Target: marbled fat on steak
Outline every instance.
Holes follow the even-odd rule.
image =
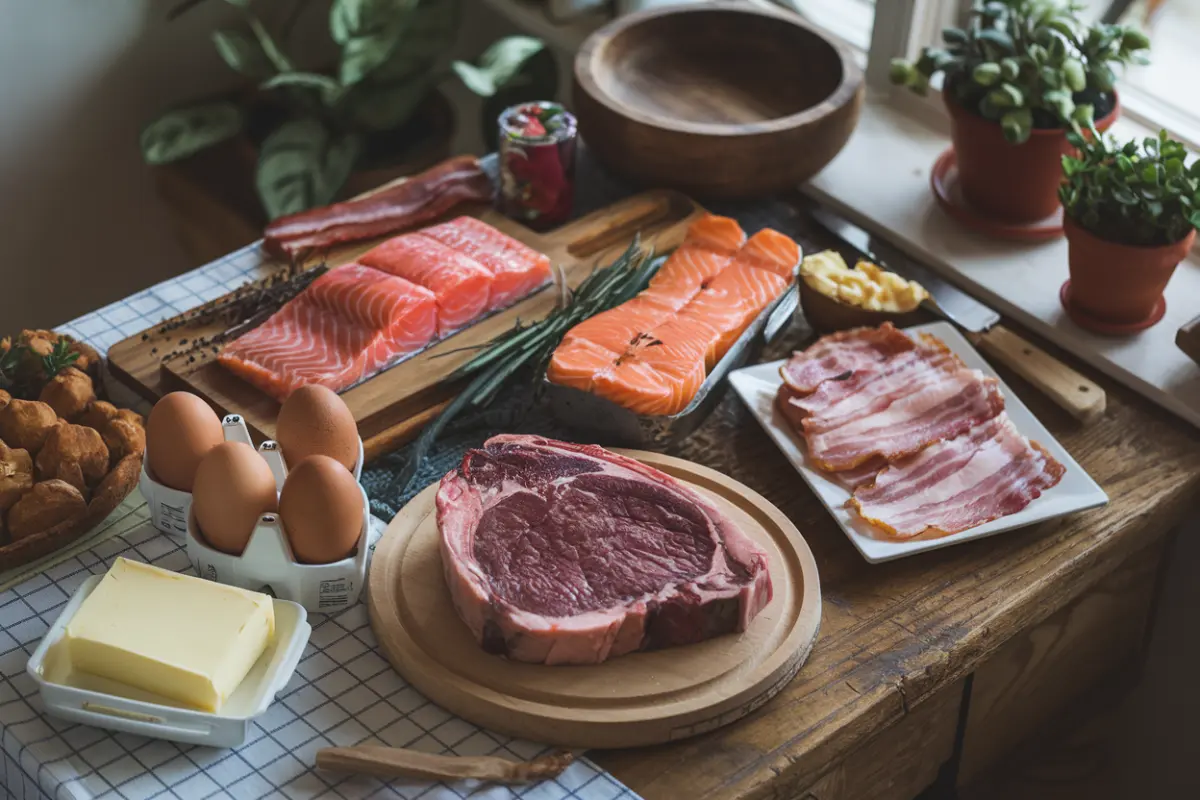
[[[486,651],[521,661],[550,664],[595,664],[632,651],[692,643],[728,632],[743,631],[772,598],[766,554],[710,502],[661,471],[595,446],[570,444],[533,436],[501,435],[466,453],[461,465],[443,478],[436,498],[444,570],[456,610]]]

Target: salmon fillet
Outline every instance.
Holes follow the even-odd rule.
[[[673,415],[685,410],[703,383],[708,372],[752,322],[791,283],[801,252],[793,240],[768,228],[746,240],[734,221],[709,215],[693,224],[683,245],[664,263],[646,291],[627,303],[590,318],[570,331],[553,355],[546,375],[551,382],[594,393],[642,415]]]
[[[745,234],[735,220],[725,217],[706,215],[691,225],[684,241],[652,278],[646,293],[675,309],[681,308],[715,276],[728,265],[746,240]]]
[[[706,346],[706,364],[710,370],[762,311],[786,289],[800,260],[800,251],[795,242],[773,230],[765,229],[752,236],[730,265],[723,270],[679,312],[680,319],[705,322],[712,332]],[[704,335],[704,328],[692,328],[697,335]]]
[[[435,296],[437,304],[439,337],[444,337],[465,326],[490,308],[492,273],[472,258],[420,233],[391,238],[361,256],[360,262],[429,289]]]
[[[437,331],[437,303],[432,291],[364,265],[352,264],[327,272],[261,325],[227,345],[218,357],[219,363],[281,402],[299,386],[314,383],[339,391],[376,372],[406,354],[425,347]]]
[[[504,308],[523,298],[550,281],[551,273],[549,258],[476,218],[464,216],[445,223],[424,229],[420,233],[473,259],[490,272],[493,278],[489,306],[491,310]]]

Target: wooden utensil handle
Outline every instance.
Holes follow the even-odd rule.
[[[1175,341],[1178,347],[1194,361],[1200,364],[1200,317],[1197,317],[1179,328],[1176,335]]]
[[[1001,325],[996,325],[984,333],[972,335],[973,342],[985,353],[1026,379],[1080,421],[1087,422],[1100,416],[1106,408],[1106,394],[1101,387],[1047,353]]]
[[[446,780],[475,779],[509,784],[528,783],[556,777],[574,761],[574,754],[564,751],[555,752],[526,762],[518,762],[492,756],[442,756],[406,749],[372,745],[362,745],[354,747],[321,749],[316,756],[316,766],[321,769],[348,774],[370,775],[387,779],[402,778],[415,778],[425,780]]]

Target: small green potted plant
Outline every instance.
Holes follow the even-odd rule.
[[[923,95],[935,75],[944,75],[943,97],[952,121],[952,138],[963,195],[977,211],[1003,222],[1026,223],[1045,219],[1056,211],[1061,157],[1069,152],[1068,131],[1105,130],[1119,114],[1115,67],[1133,62],[1144,63],[1148,37],[1133,28],[1103,24],[1088,27],[1079,19],[1083,6],[1073,0],[976,0],[966,27],[943,30],[944,48],[926,47],[915,62],[898,59],[892,63],[890,80]]]
[[[1188,165],[1186,147],[1162,131],[1159,136],[1121,144],[1097,134],[1089,138],[1071,132],[1069,142],[1078,149],[1077,155],[1063,157],[1061,165],[1063,180],[1059,192],[1064,211],[1064,225],[1069,247],[1070,284],[1063,292],[1064,303],[1075,321],[1099,331],[1118,326],[1130,331],[1156,323],[1165,288],[1175,269],[1193,245],[1200,222],[1200,160]]]
[[[428,105],[440,80],[454,72],[477,95],[507,103],[543,97],[526,96],[557,91],[552,55],[539,40],[517,35],[496,41],[475,64],[456,61],[443,70],[443,57],[458,32],[459,0],[333,0],[328,6],[330,36],[339,49],[338,63],[328,71],[303,70],[288,49],[288,36],[294,17],[275,36],[251,7],[251,0],[226,0],[241,11],[242,24],[213,32],[213,42],[222,59],[244,79],[244,86],[234,95],[168,111],[145,127],[140,142],[145,162],[155,166],[175,163],[232,140],[249,142],[240,148],[256,160],[254,186],[268,219],[329,203],[341,194],[360,191],[399,175],[388,174],[392,165],[402,164],[437,122],[416,117]],[[485,102],[485,113],[493,112],[488,129],[496,129],[495,102]],[[204,0],[186,0],[177,8],[185,10]]]

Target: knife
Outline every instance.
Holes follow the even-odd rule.
[[[928,291],[930,298],[922,304],[926,309],[964,329],[968,339],[985,353],[1023,377],[1080,421],[1087,422],[1101,415],[1106,408],[1106,395],[1101,387],[1000,324],[999,314],[888,244],[828,208],[812,204],[806,209],[812,219],[831,234],[872,262],[907,279],[914,280]],[[874,253],[881,250],[886,253],[886,260]]]

